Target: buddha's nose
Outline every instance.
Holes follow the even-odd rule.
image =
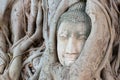
[[[72,54],[77,53],[77,48],[75,40],[73,37],[70,37],[67,44],[66,51],[67,54]]]

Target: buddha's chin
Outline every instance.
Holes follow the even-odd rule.
[[[67,61],[66,60],[64,64],[66,65],[64,66],[70,66],[76,61],[74,60],[68,60]]]

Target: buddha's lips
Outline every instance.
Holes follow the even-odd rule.
[[[70,55],[66,54],[68,55],[64,55],[65,60],[73,61],[76,60],[78,55]]]

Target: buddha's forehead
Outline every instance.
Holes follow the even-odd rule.
[[[85,22],[83,21],[82,21],[78,23],[76,23],[64,21],[64,22],[61,23],[59,28],[58,33],[66,32],[75,33],[82,33],[80,34],[85,33],[86,33],[87,28],[86,30],[87,27],[85,26],[87,26]]]

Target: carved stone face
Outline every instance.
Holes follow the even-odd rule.
[[[57,51],[59,60],[61,64],[65,66],[69,66],[73,63],[74,63],[77,58],[78,58],[85,43],[87,36],[86,37],[87,31],[87,27],[85,26],[87,26],[85,22],[75,23],[70,22],[66,21],[65,23],[65,21],[61,23],[58,30],[57,35]]]

